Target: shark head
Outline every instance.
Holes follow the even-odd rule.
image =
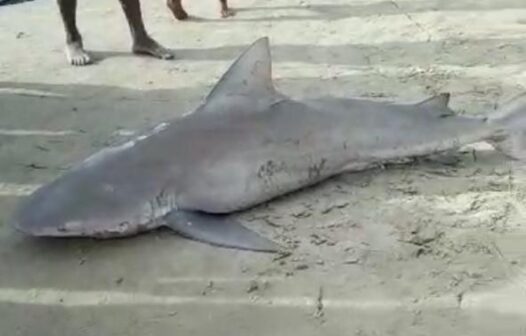
[[[137,193],[131,191],[118,180],[109,182],[106,176],[99,176],[98,170],[82,167],[67,173],[49,184],[43,186],[25,199],[21,201],[10,222],[14,228],[27,234],[33,236],[64,237],[78,237],[83,236],[100,237],[124,236],[138,232],[152,219],[151,208],[137,197]]]

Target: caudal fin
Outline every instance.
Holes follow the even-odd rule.
[[[508,102],[501,108],[497,110],[495,114],[491,115],[488,119],[488,123],[492,124],[498,127],[498,133],[488,140],[494,147],[495,149],[516,160],[526,160],[526,94],[523,94],[514,98]]]

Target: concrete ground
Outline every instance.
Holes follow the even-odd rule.
[[[405,335],[526,335],[526,195],[526,168],[483,145],[462,151],[446,161],[428,161],[417,164],[391,166],[340,176],[313,188],[280,199],[240,215],[245,224],[295,249],[286,257],[220,249],[182,239],[164,230],[132,238],[108,241],[72,240],[38,241],[21,236],[5,223],[18,199],[93,152],[136,131],[192,110],[244,47],[265,34],[271,38],[276,86],[294,98],[324,94],[414,102],[440,91],[452,92],[452,107],[462,113],[485,114],[524,89],[526,82],[526,4],[521,0],[394,1],[350,0],[231,0],[237,16],[220,20],[215,0],[188,1],[186,8],[196,18],[187,22],[175,22],[161,1],[143,1],[145,21],[152,35],[176,53],[175,61],[163,61],[129,55],[129,32],[117,1],[90,0],[79,3],[79,23],[87,47],[100,60],[94,65],[78,69],[66,65],[63,52],[63,32],[55,2],[40,0],[0,8],[0,335]]]

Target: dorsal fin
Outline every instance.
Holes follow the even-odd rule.
[[[271,58],[268,37],[264,37],[257,40],[242,53],[221,78],[206,98],[206,102],[220,96],[233,95],[237,94],[242,95],[254,95],[258,96],[273,95],[275,91],[272,81],[271,66]]]
[[[448,108],[450,97],[450,93],[446,92],[448,93],[441,93],[432,97],[429,98],[417,104],[417,106],[424,107],[443,108],[441,109]]]
[[[441,93],[416,104],[416,106],[420,108],[426,112],[434,115],[438,117],[446,117],[454,115],[454,111],[449,108],[450,92],[444,92],[446,93]]]

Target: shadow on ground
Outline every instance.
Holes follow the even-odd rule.
[[[498,66],[524,64],[523,52],[526,47],[526,38],[488,39],[450,38],[446,40],[437,40],[426,42],[392,42],[376,44],[351,44],[326,46],[308,45],[278,45],[271,43],[271,50],[274,63],[285,62],[301,62],[313,64],[348,65],[361,66],[379,66],[422,67],[446,65],[473,66]],[[192,49],[171,49],[176,57],[175,63],[180,60],[201,61],[234,61],[248,45]],[[92,51],[96,59],[101,62],[109,58],[138,57],[127,52],[100,51]],[[481,56],[485,56],[485,61],[481,62]]]
[[[196,21],[219,22],[227,23],[231,21],[247,22],[262,21],[266,22],[271,21],[279,21],[324,20],[328,21],[356,17],[376,17],[394,15],[409,15],[413,14],[437,11],[490,11],[512,9],[521,9],[526,8],[525,4],[518,0],[493,1],[489,0],[479,1],[441,1],[437,0],[433,1],[394,1],[379,1],[371,3],[361,4],[311,4],[306,1],[301,1],[297,6],[255,6],[239,8],[234,9],[241,14],[225,20],[226,19],[209,19],[195,18]],[[259,17],[251,18],[241,18],[242,13],[256,12]],[[300,11],[302,15],[294,14],[279,14],[282,11]]]

